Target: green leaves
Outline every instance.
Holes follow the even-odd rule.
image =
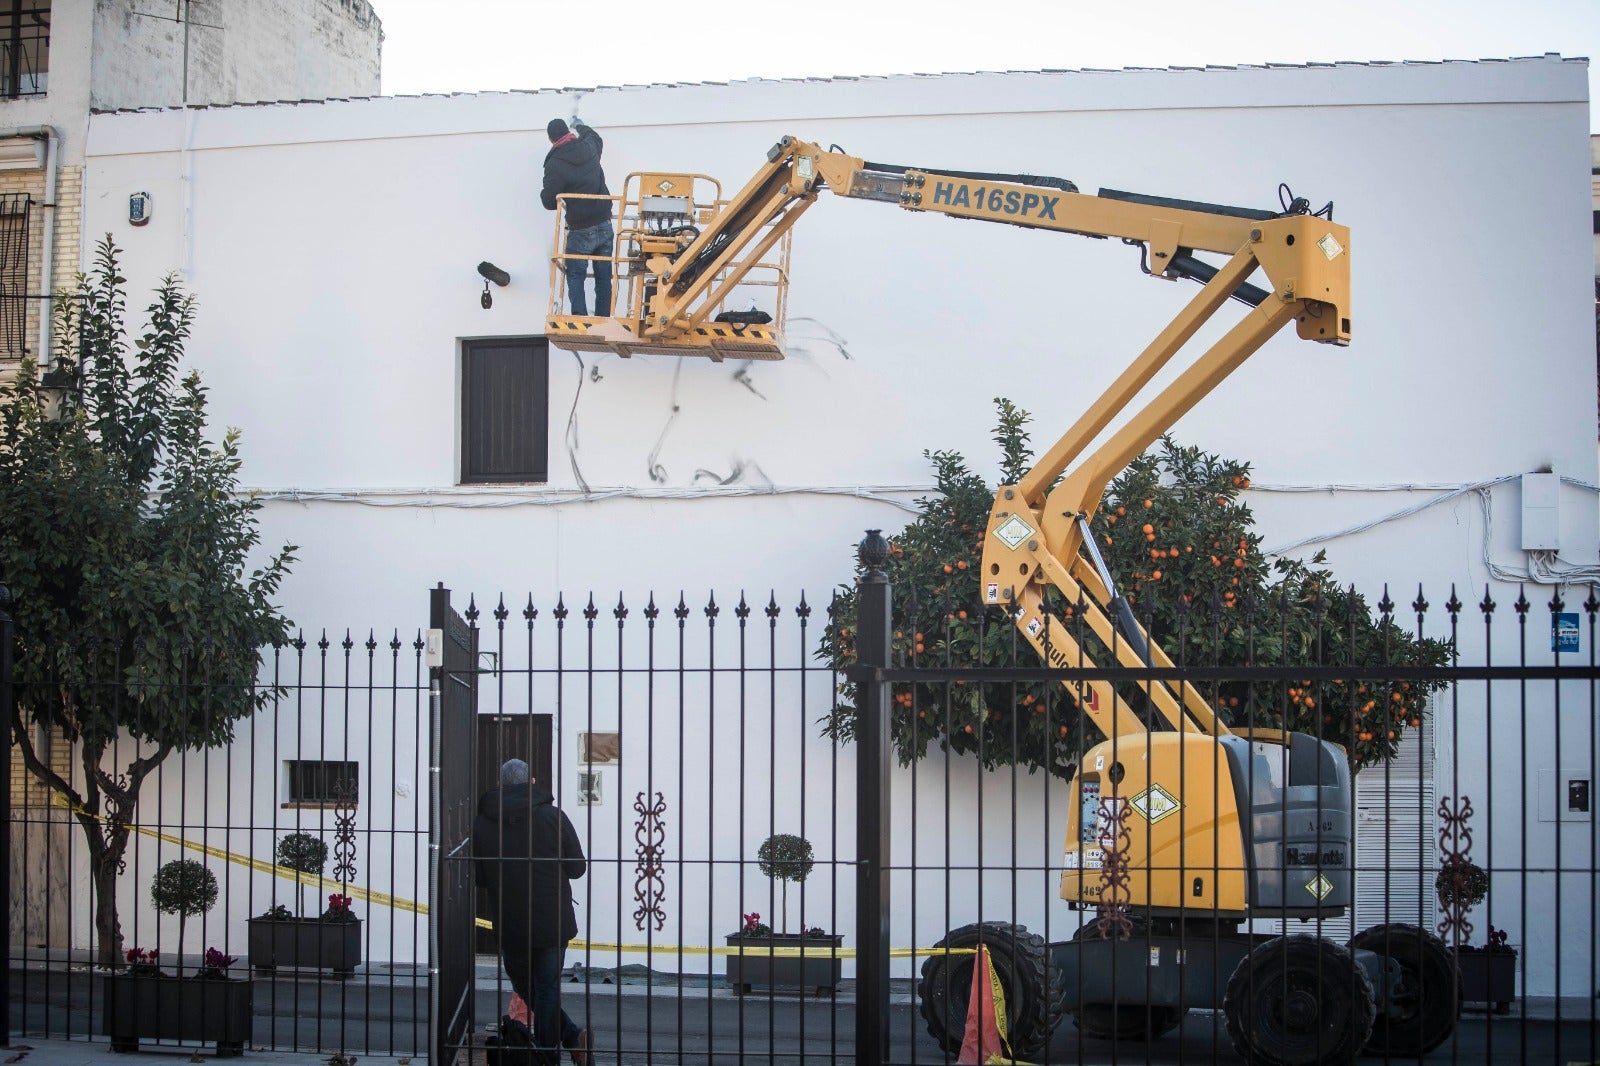
[[[1250,486],[1250,466],[1163,438],[1152,451],[1135,459],[1108,487],[1090,525],[1122,594],[1155,642],[1180,666],[1351,666],[1350,677],[1316,682],[1227,680],[1205,684],[1202,694],[1226,723],[1304,731],[1343,744],[1357,766],[1393,757],[1402,734],[1425,716],[1428,685],[1383,681],[1385,665],[1443,665],[1450,649],[1440,641],[1416,639],[1386,617],[1375,617],[1364,598],[1338,585],[1319,551],[1309,563],[1284,559],[1268,564],[1241,493]],[[922,513],[892,538],[888,573],[894,588],[893,653],[906,664],[959,668],[1039,665],[1038,656],[1019,636],[1003,609],[982,604],[977,573],[994,490],[957,452],[925,452],[932,463],[938,492],[918,501]],[[924,756],[931,742],[953,752],[977,755],[985,768],[1014,764],[1059,775],[1100,735],[1060,684],[957,683],[897,686],[891,711],[892,736],[902,765]],[[1019,481],[1031,463],[1026,413],[997,398],[1000,484]],[[841,585],[818,652],[837,671],[855,662],[856,589]],[[1106,666],[1116,660],[1086,625],[1077,606],[1052,593],[1048,604],[1089,657]],[[842,682],[837,705],[823,721],[825,734],[847,741],[855,735],[855,686]],[[1149,703],[1137,684],[1123,684],[1118,692],[1138,711]]]
[[[323,871],[328,854],[327,844],[310,833],[297,832],[286,835],[278,841],[276,852],[278,864],[292,870],[318,875]]]
[[[82,746],[82,764],[90,770],[81,795],[48,776],[27,745],[28,729],[16,731],[31,771],[92,812],[106,806],[130,818],[144,777],[170,752],[221,744],[232,738],[233,723],[262,706],[274,693],[256,686],[259,648],[287,636],[288,621],[271,605],[292,557],[287,547],[254,568],[259,502],[239,492],[238,433],[229,430],[219,447],[208,438],[206,394],[197,371],[182,369],[196,305],[171,275],[162,280],[148,309],[148,328],[130,345],[117,251],[109,237],[96,248],[95,268],[59,306],[52,381],[67,385],[67,397],[54,405],[32,360],[0,393],[0,577],[12,592],[17,627],[18,722],[54,728]],[[112,742],[125,735],[137,741],[126,768],[101,765]],[[97,867],[121,854],[127,830],[120,829],[94,854]]]
[[[814,859],[812,846],[805,838],[791,834],[776,834],[766,839],[759,847],[757,858],[762,873],[770,878],[802,883],[813,871]]]
[[[152,880],[150,896],[152,904],[158,912],[187,917],[208,912],[218,899],[218,885],[215,876],[201,863],[194,860],[181,859],[169,862],[161,866]]]

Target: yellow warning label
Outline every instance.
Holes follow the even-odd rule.
[[[1315,879],[1306,885],[1306,889],[1320,901],[1324,900],[1333,890],[1334,886],[1324,875],[1319,874]]]
[[[1158,785],[1152,785],[1129,801],[1133,808],[1150,822],[1155,823],[1177,812],[1183,806],[1177,799]]]

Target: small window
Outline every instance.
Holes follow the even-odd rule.
[[[359,768],[357,762],[314,760],[292,760],[286,762],[288,789],[288,800],[285,806],[355,806],[359,799]]]
[[[51,0],[0,0],[0,96],[11,98],[43,95],[47,89],[51,16]]]
[[[462,341],[461,388],[461,484],[542,483],[548,479],[548,344],[543,338],[494,338]]]

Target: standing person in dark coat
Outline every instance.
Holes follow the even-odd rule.
[[[556,210],[558,196],[569,193],[609,195],[601,162],[603,142],[599,133],[575,119],[571,131],[561,118],[551,120],[546,129],[551,146],[545,159],[541,200],[545,209]],[[567,236],[564,248],[567,256],[612,256],[615,239],[610,200],[570,199],[566,203]],[[579,316],[587,315],[584,281],[588,267],[592,264],[595,278],[595,316],[610,316],[613,268],[610,259],[567,258],[564,267],[567,279],[570,313]]]
[[[514,991],[528,1004],[533,1016],[535,1041],[549,1065],[559,1063],[559,1047],[568,1047],[576,1064],[587,1063],[587,1033],[569,1018],[560,1006],[560,983],[567,943],[578,935],[570,882],[585,875],[586,862],[576,831],[568,818],[554,805],[551,790],[532,781],[527,763],[513,758],[500,767],[500,788],[487,792],[480,800],[473,828],[473,851],[478,882],[487,892],[502,959]]]

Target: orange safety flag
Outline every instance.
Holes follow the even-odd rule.
[[[992,966],[987,947],[980,943],[975,957],[972,984],[963,1043],[958,1058],[958,1063],[976,1065],[993,1063],[1010,1064],[1014,1062],[1009,1048],[1004,990]]]

